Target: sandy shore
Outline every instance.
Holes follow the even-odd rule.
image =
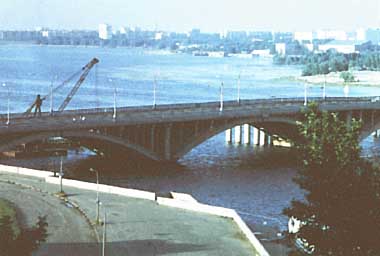
[[[313,84],[322,84],[326,82],[327,84],[344,85],[344,81],[340,76],[341,72],[336,72],[325,75],[305,76],[294,77],[296,78],[293,78],[297,81],[305,82]],[[380,71],[352,71],[353,74],[356,82],[346,83],[351,85],[366,86],[380,86]]]

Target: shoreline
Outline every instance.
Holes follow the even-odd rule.
[[[285,78],[287,79],[300,82],[304,82],[317,85],[322,85],[325,83],[331,85],[343,86],[347,85],[356,86],[363,86],[380,87],[380,71],[351,71],[355,78],[355,82],[349,82],[345,83],[344,80],[340,76],[342,72],[335,72],[324,75],[305,76],[289,77]]]

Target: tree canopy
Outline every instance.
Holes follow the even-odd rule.
[[[284,213],[290,217],[293,216],[302,221],[302,226],[296,237],[303,239],[315,248],[313,255],[332,255],[336,256],[363,255],[380,255],[380,172],[370,163],[360,157],[359,137],[361,125],[360,121],[353,120],[349,122],[340,120],[337,114],[318,111],[318,105],[312,103],[306,112],[303,120],[299,125],[299,130],[303,140],[298,146],[299,154],[302,161],[302,167],[299,171],[295,181],[300,187],[306,191],[306,197],[304,201],[293,201],[291,207],[284,210]]]

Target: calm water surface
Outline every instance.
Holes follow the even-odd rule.
[[[237,99],[237,79],[241,77],[241,99],[292,97],[304,97],[304,84],[281,78],[300,75],[300,67],[273,66],[270,59],[210,58],[137,49],[34,46],[22,45],[0,45],[0,80],[7,86],[0,86],[0,112],[5,113],[7,109],[8,86],[12,112],[23,112],[33,101],[36,94],[48,94],[51,83],[57,85],[82,67],[93,57],[100,58],[100,63],[92,71],[68,107],[70,109],[112,106],[114,87],[117,88],[117,106],[135,106],[152,104],[153,92],[153,81],[156,76],[158,87],[158,104],[219,101],[220,84],[224,82],[224,95],[226,100]],[[296,156],[287,149],[280,149],[230,145],[225,144],[224,135],[220,134],[195,148],[175,164],[164,166],[148,162],[130,155],[124,160],[99,159],[87,150],[78,154],[71,152],[65,160],[65,171],[69,176],[93,181],[93,175],[87,171],[91,165],[101,170],[102,181],[106,183],[164,193],[175,191],[189,193],[202,202],[236,209],[250,225],[266,225],[282,229],[286,228],[287,218],[281,214],[283,208],[288,206],[293,198],[303,199],[303,193],[292,181],[297,169],[295,160]],[[50,158],[32,159],[6,162],[38,168],[54,169],[58,167],[58,159]],[[349,96],[360,96],[379,95],[378,89],[369,87],[351,88]],[[364,154],[377,154],[380,144],[377,140],[369,138],[363,142]],[[71,85],[54,95],[53,106],[58,107],[70,89]],[[343,88],[338,86],[327,86],[327,96],[343,96]],[[307,89],[310,96],[321,96],[323,90],[318,86],[312,86]],[[43,110],[48,111],[50,104],[44,103]]]

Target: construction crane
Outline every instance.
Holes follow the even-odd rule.
[[[58,112],[62,112],[66,107],[69,103],[83,82],[94,65],[98,63],[100,61],[96,58],[93,58],[90,62],[85,65],[81,70],[75,73],[56,87],[48,94],[40,98],[44,100],[50,96],[50,95],[64,86],[72,80],[78,75],[82,73],[78,80],[65,99],[58,109]],[[36,104],[36,102],[34,102],[26,111],[24,114],[26,115],[30,114],[32,110]]]

